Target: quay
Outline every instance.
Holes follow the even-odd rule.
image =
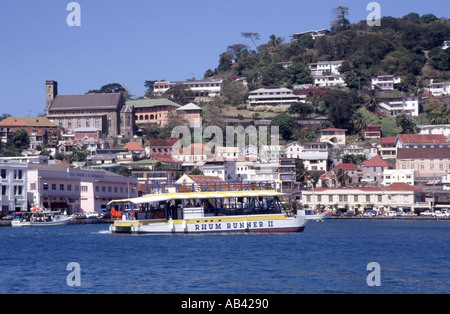
[[[111,224],[115,221],[112,219],[72,219],[71,221],[70,219],[69,225],[73,225],[92,224]],[[11,227],[11,220],[0,220],[0,227]]]
[[[346,220],[350,219],[359,220],[446,220],[450,221],[450,216],[449,218],[441,217],[433,217],[421,216],[403,217],[399,216],[391,217],[382,216],[370,217],[364,217],[360,215],[356,216],[339,216],[341,217],[333,216],[329,218],[338,220],[341,219]]]

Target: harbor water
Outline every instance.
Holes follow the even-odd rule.
[[[140,236],[130,235],[113,235],[108,230],[108,225],[80,225],[43,228],[0,228],[0,294],[37,293],[79,293],[212,294],[268,294],[337,293],[450,293],[450,221],[384,220],[330,220],[322,222],[310,221],[303,233],[269,234]],[[378,285],[370,285],[368,278],[373,278],[373,269],[367,266],[376,262]],[[68,284],[75,275],[80,280],[75,284]],[[74,275],[75,268],[68,268],[68,264],[80,266]]]

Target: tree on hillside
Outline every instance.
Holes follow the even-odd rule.
[[[359,98],[356,93],[342,91],[340,90],[333,90],[326,93],[322,98],[323,101],[328,113],[328,116],[333,125],[338,128],[349,129],[349,126],[352,126],[351,122],[354,114],[358,108],[361,100]]]
[[[255,50],[258,51],[257,44],[256,46],[256,41],[260,39],[260,35],[259,33],[247,32],[242,32],[241,35],[243,38],[250,39],[254,45],[255,46]]]
[[[397,126],[402,128],[402,134],[415,134],[416,132],[416,125],[413,120],[412,117],[407,115],[404,112],[399,115],[396,116],[396,124]]]
[[[349,13],[349,9],[348,7],[338,6],[332,10],[332,14],[336,17],[335,18],[331,23],[331,30],[332,32],[336,32],[348,29],[350,28],[350,22],[347,18]]]
[[[130,93],[127,91],[125,87],[118,83],[112,83],[104,85],[99,89],[97,90],[91,90],[86,93],[100,93],[98,94],[107,93],[122,93],[122,94],[125,99],[125,100],[129,100],[131,97]]]
[[[288,139],[289,141],[292,136],[293,132],[294,120],[289,114],[283,113],[274,118],[271,123],[271,126],[278,126],[279,128],[279,132],[283,139],[287,141]]]
[[[355,113],[353,116],[352,125],[353,123],[353,128],[363,139],[363,133],[367,126],[366,120],[364,116],[359,112],[355,112]]]
[[[376,95],[375,91],[373,90],[371,90],[368,95],[365,99],[365,105],[367,110],[373,113],[375,113],[377,112],[379,108],[378,108],[380,101],[380,100]]]

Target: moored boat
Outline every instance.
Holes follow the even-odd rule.
[[[39,227],[58,226],[67,225],[70,220],[67,215],[63,213],[55,211],[41,210],[36,210],[30,213],[24,213],[21,218],[14,219],[11,223],[11,227]]]
[[[308,220],[316,220],[320,221],[322,220],[331,218],[331,211],[325,212],[317,212],[310,210],[298,210],[297,214],[302,217],[303,217]]]
[[[156,234],[199,233],[225,233],[248,232],[300,232],[304,230],[306,222],[306,218],[295,215],[290,209],[285,209],[280,199],[283,194],[279,193],[274,190],[249,190],[183,192],[152,194],[137,198],[113,201],[109,204],[112,216],[118,218],[110,228],[112,233],[141,233]]]

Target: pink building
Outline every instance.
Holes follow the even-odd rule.
[[[383,173],[385,169],[391,169],[392,167],[388,162],[384,160],[379,156],[377,155],[369,160],[364,162],[362,166],[363,176],[363,180],[366,181],[371,181],[382,182],[383,180]]]
[[[59,164],[46,165],[38,164],[29,164],[28,169],[28,202],[32,204],[37,204],[48,209],[59,210],[66,210],[68,214],[86,211],[99,211],[104,208],[111,200],[116,199],[135,197],[137,196],[137,179],[125,177],[102,170],[80,169],[71,168],[69,165]]]

